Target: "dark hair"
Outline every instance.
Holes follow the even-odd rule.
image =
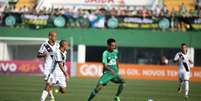
[[[61,46],[63,46],[64,43],[68,41],[65,40],[61,40],[59,44]]]
[[[187,44],[186,43],[182,43],[181,46],[187,46]]]
[[[115,39],[111,38],[110,37],[107,41],[107,45],[109,45],[113,42],[116,42]]]
[[[48,35],[49,36],[51,36],[52,33],[56,33],[57,32],[50,31]]]

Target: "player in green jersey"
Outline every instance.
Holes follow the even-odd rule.
[[[119,54],[117,49],[116,48],[116,44],[115,39],[110,38],[110,39],[107,40],[107,50],[106,50],[103,52],[102,61],[104,69],[103,70],[103,74],[99,80],[97,85],[93,91],[91,93],[88,99],[88,101],[91,101],[102,88],[107,85],[110,81],[114,83],[119,84],[119,86],[117,92],[115,96],[115,101],[120,101],[120,97],[119,97],[123,90],[125,81],[120,77],[119,73],[118,58],[118,54]]]

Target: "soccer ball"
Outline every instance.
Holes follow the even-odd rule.
[[[57,93],[60,91],[57,89],[55,89],[54,92]]]
[[[149,98],[148,101],[154,101],[154,100]]]

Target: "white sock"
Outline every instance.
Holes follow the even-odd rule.
[[[185,86],[184,84],[185,88],[185,96],[188,96],[189,90],[189,81],[186,81],[184,82]]]
[[[49,94],[50,98],[54,99],[53,91],[51,90],[50,89]]]
[[[48,96],[48,92],[45,90],[43,90],[40,101],[45,101],[46,97]]]

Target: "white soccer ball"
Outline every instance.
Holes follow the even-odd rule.
[[[155,101],[152,99],[148,99],[148,101]]]

